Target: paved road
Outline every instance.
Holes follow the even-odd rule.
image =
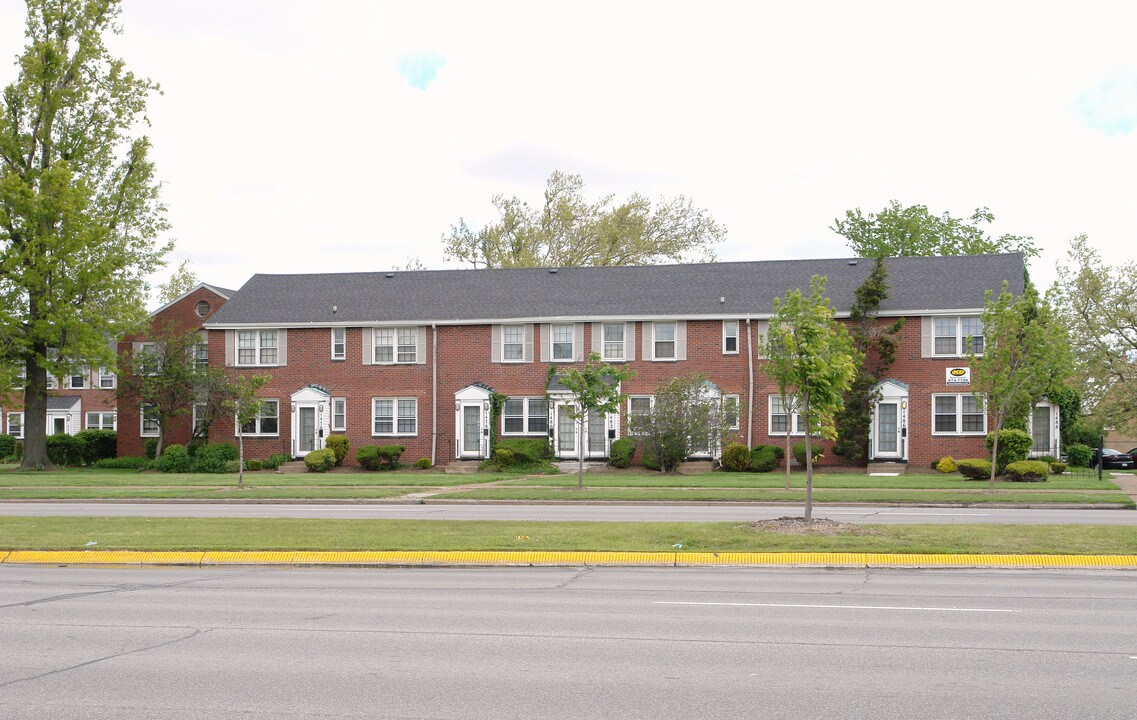
[[[288,504],[270,503],[248,504],[31,502],[2,502],[0,506],[0,516],[100,516],[189,517],[311,518],[477,520],[712,521],[753,521],[802,514],[801,506],[679,505],[593,505],[580,504],[546,505],[442,504]],[[1068,524],[1137,525],[1137,512],[1130,510],[955,508],[936,508],[849,506],[815,506],[815,517],[852,522],[895,524],[933,523]]]
[[[83,569],[3,566],[0,571],[0,718],[42,718],[501,718],[827,718],[1132,719],[1137,702],[1137,584],[1132,573],[980,571],[503,568],[478,570]]]

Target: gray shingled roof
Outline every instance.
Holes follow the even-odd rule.
[[[255,275],[206,323],[206,328],[251,324],[338,324],[388,322],[465,322],[516,318],[675,317],[770,315],[774,298],[793,288],[807,288],[812,274],[827,276],[827,293],[839,313],[849,311],[855,290],[871,271],[873,260],[843,258],[624,267],[537,269],[402,271],[370,273]],[[1015,294],[1022,292],[1024,262],[1021,253],[979,256],[888,258],[889,297],[882,306],[881,313],[926,310],[957,310],[982,308],[986,289],[998,291],[1005,279]]]
[[[47,410],[52,411],[64,411],[71,410],[80,400],[79,396],[47,396]]]

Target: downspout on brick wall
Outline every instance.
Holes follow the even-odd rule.
[[[431,447],[431,462],[432,468],[436,463],[437,458],[436,455],[438,434],[437,429],[438,405],[438,362],[437,358],[438,342],[438,332],[436,324],[432,324],[433,341],[432,354],[432,424]]]
[[[754,358],[752,342],[752,331],[751,320],[748,313],[746,320],[748,343],[748,394],[747,409],[748,413],[747,430],[747,446],[752,448],[753,403],[754,391]]]

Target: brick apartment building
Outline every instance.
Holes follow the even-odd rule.
[[[628,414],[649,411],[658,384],[680,375],[703,373],[733,419],[733,438],[749,445],[785,443],[786,435],[803,436],[799,421],[784,412],[758,351],[776,298],[791,288],[807,288],[813,274],[827,277],[827,293],[840,319],[847,316],[856,290],[872,269],[872,259],[830,259],[602,268],[408,271],[366,273],[254,275],[237,293],[204,284],[153,314],[155,327],[172,322],[180,329],[203,328],[199,360],[233,373],[270,376],[259,395],[267,401],[259,418],[244,429],[247,456],[262,458],[279,451],[297,458],[322,447],[328,434],[346,434],[352,445],[403,444],[407,461],[428,458],[437,464],[488,457],[492,392],[507,396],[493,432],[499,437],[548,438],[557,458],[606,458],[612,439],[622,436]],[[982,400],[973,396],[966,367],[966,338],[982,344],[981,311],[987,289],[998,292],[1005,280],[1016,295],[1023,290],[1024,262],[1019,253],[987,256],[896,258],[887,260],[889,296],[880,310],[881,320],[906,317],[900,344],[874,412],[870,457],[925,466],[941,456],[982,457],[988,421]],[[591,352],[636,371],[621,389],[627,397],[619,414],[590,417],[582,434],[566,415],[567,400],[552,369],[582,364]],[[143,441],[158,430],[125,398],[117,414],[120,455],[141,455]],[[1056,451],[1058,411],[1044,402],[1030,416],[1038,454]],[[119,347],[120,367],[130,368],[129,355],[142,348],[147,338],[124,338]],[[193,417],[165,430],[166,442],[188,442]],[[234,423],[223,417],[210,428],[213,441],[234,437]],[[840,461],[827,452],[822,465]]]

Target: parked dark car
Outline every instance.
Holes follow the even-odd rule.
[[[1137,460],[1133,451],[1125,453],[1109,448],[1105,448],[1101,450],[1102,459],[1101,466],[1104,469],[1132,469],[1137,467]],[[1094,449],[1094,452],[1090,467],[1097,468],[1099,463],[1098,449]]]

